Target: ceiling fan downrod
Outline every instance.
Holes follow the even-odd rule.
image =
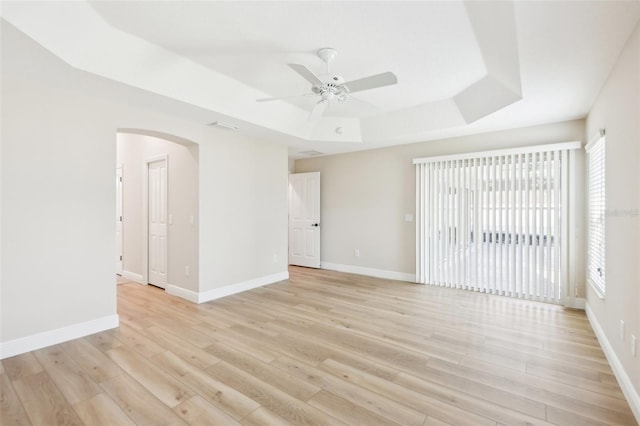
[[[327,74],[331,73],[330,72],[330,64],[337,54],[337,52],[335,49],[326,47],[328,48],[323,48],[318,50],[317,54],[321,59],[322,61],[326,63]]]

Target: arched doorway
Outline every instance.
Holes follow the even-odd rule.
[[[198,145],[191,141],[164,133],[138,129],[117,129],[116,167],[122,178],[120,183],[121,195],[120,212],[116,214],[116,221],[121,220],[121,232],[115,237],[120,240],[121,252],[116,254],[116,262],[121,262],[121,279],[146,284],[152,284],[165,289],[172,285],[197,291],[198,287],[198,177],[199,155]]]

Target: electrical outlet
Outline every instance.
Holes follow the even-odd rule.
[[[273,254],[272,259],[273,257],[273,263],[278,263],[278,256],[277,254]]]
[[[190,266],[186,265],[185,268],[185,276],[188,277],[190,276]]]
[[[620,337],[622,341],[624,341],[625,335],[625,324],[623,320],[620,320]]]
[[[635,335],[631,335],[631,353],[634,358],[636,355],[637,340]]]
[[[195,223],[195,220],[194,215],[190,215],[189,218],[189,222],[192,227]]]
[[[359,257],[360,256],[360,252],[359,249],[354,249],[354,255],[355,257]]]

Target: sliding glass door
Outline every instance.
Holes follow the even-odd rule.
[[[436,157],[414,160],[417,168],[417,272],[417,282],[558,303],[562,303],[566,290],[564,272],[566,260],[567,196],[567,160],[569,149],[576,149],[580,144],[561,144],[552,146],[454,156]]]

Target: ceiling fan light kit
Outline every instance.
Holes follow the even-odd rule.
[[[258,102],[270,101],[303,96],[315,96],[320,98],[311,112],[309,116],[309,120],[316,120],[320,118],[331,102],[336,101],[340,103],[347,101],[351,93],[397,84],[397,78],[392,72],[388,72],[350,81],[345,83],[343,77],[339,75],[332,75],[330,72],[330,64],[337,55],[337,50],[327,47],[318,50],[317,55],[326,65],[326,74],[318,76],[305,66],[300,64],[288,64],[290,67],[311,84],[311,93],[295,96],[258,99]]]

